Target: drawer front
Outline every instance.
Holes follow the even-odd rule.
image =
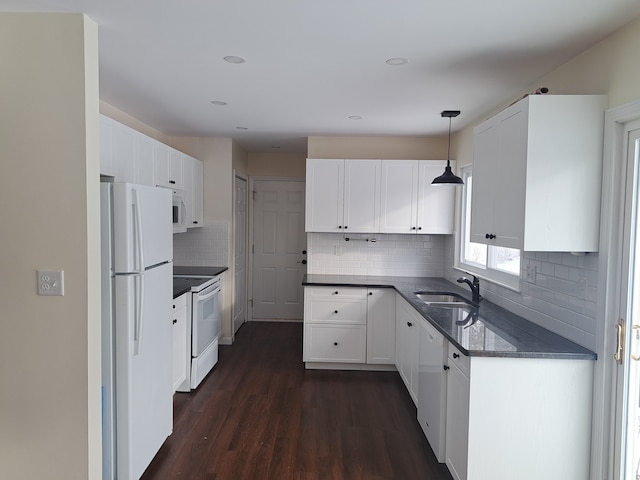
[[[334,300],[312,300],[305,305],[305,323],[313,322],[328,323],[353,324],[366,325],[366,302],[358,299],[339,299]]]
[[[344,298],[365,300],[367,289],[365,288],[349,287],[305,287],[305,295],[310,299],[342,299]]]
[[[448,348],[448,353],[449,361],[456,365],[467,378],[469,378],[470,372],[470,357],[464,354],[456,347],[450,342]]]
[[[366,327],[358,325],[338,325],[306,324],[305,329],[304,350],[303,361],[308,362],[332,362],[355,363],[366,363]]]

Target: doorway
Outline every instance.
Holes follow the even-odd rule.
[[[302,280],[306,270],[306,234],[304,230],[305,200],[305,179],[294,179],[256,179],[253,184],[253,235],[252,250],[253,254],[252,283],[252,320],[302,320],[304,306]]]
[[[624,138],[626,145],[622,157],[626,166],[624,197],[624,215],[620,270],[620,291],[618,320],[617,324],[616,351],[613,357],[616,361],[615,446],[615,478],[622,480],[640,480],[640,247],[639,209],[640,205],[640,121],[626,123]]]

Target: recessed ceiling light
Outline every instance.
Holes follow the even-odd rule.
[[[210,102],[214,105],[222,106],[227,105],[227,102],[214,100]]]
[[[356,115],[351,115],[353,116],[349,116],[348,118],[354,120],[359,120],[363,118],[362,116]]]
[[[238,126],[234,128],[237,128],[235,129],[242,130],[247,130],[250,128],[242,126]]]
[[[246,62],[246,60],[244,58],[236,56],[225,56],[224,59],[226,62],[234,64],[241,64]]]
[[[389,65],[396,66],[403,65],[408,63],[408,59],[399,57],[393,57],[395,58],[390,58],[385,61]]]

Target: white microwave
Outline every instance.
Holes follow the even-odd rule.
[[[172,213],[173,229],[173,233],[179,233],[186,232],[186,205],[184,201],[184,195],[182,190],[178,190],[174,189],[172,199]]]

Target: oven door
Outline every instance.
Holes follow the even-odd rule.
[[[219,295],[220,291],[220,284],[214,284],[197,293],[193,292],[192,299],[192,356],[196,357],[220,334],[221,328],[221,312]]]

